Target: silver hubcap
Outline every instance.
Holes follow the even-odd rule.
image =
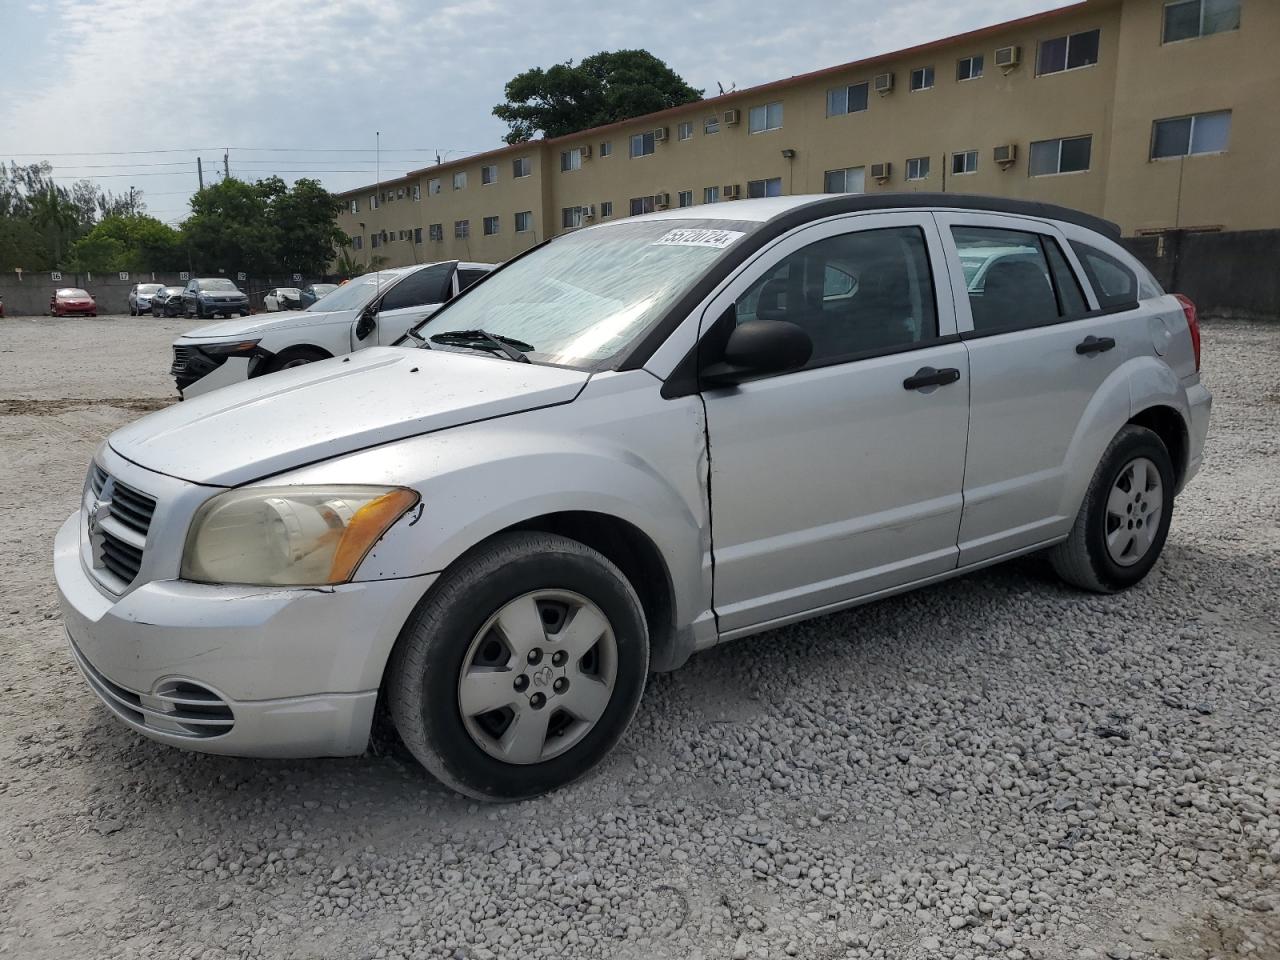
[[[1160,525],[1163,497],[1161,477],[1156,465],[1149,458],[1139,457],[1127,464],[1120,473],[1108,497],[1105,529],[1107,550],[1112,560],[1122,566],[1130,566],[1142,559],[1150,549]]]
[[[553,758],[574,746],[597,724],[611,700],[616,681],[617,647],[611,625],[598,606],[579,594],[561,590],[538,590],[509,601],[482,626],[467,650],[458,684],[458,704],[467,731],[477,745],[497,759],[514,764],[533,764]]]

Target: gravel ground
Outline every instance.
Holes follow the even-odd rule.
[[[110,431],[172,396],[166,352],[182,321],[0,321],[0,509],[10,531],[0,545],[0,951],[27,958],[128,957],[776,958],[1139,958],[1280,957],[1280,384],[1280,326],[1206,325],[1204,366],[1217,401],[1205,470],[1179,501],[1165,557],[1145,584],[1119,597],[1095,597],[1061,587],[1036,558],[708,652],[677,673],[654,678],[631,733],[595,775],[550,797],[506,807],[476,806],[443,790],[396,750],[344,761],[260,762],[192,755],[143,740],[113,720],[75,673],[64,649],[49,565],[54,529],[74,507],[92,449]]]

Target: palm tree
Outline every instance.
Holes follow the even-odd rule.
[[[359,261],[352,257],[350,249],[345,247],[339,254],[334,263],[334,273],[347,278],[352,278],[381,269],[387,265],[387,258],[379,255],[371,255],[366,263]]]

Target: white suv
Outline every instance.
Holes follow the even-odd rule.
[[[56,536],[55,571],[72,655],[95,692],[124,723],[161,742],[217,753],[263,756],[345,755],[363,752],[380,701],[411,751],[443,782],[473,797],[512,799],[550,790],[588,771],[619,739],[638,706],[649,670],[673,670],[697,650],[1045,549],[1065,580],[1092,591],[1118,591],[1146,577],[1164,546],[1176,494],[1199,469],[1212,401],[1200,378],[1195,308],[1162,289],[1118,243],[1114,225],[1055,206],[954,195],[768,198],[629,218],[564,235],[511,261],[408,334],[419,349],[372,349],[236,386],[159,412],[113,434],[93,458],[81,505]]]
[[[373,272],[356,278],[306,308],[208,325],[188,332],[174,342],[171,372],[183,398],[196,396],[222,386],[372,346],[393,344],[412,325],[420,322],[461,291],[495,268],[493,264],[448,261]]]

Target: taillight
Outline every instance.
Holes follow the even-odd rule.
[[[1201,338],[1196,305],[1185,295],[1177,294],[1176,296],[1182,306],[1186,319],[1193,347],[1196,372],[1201,369]]]

